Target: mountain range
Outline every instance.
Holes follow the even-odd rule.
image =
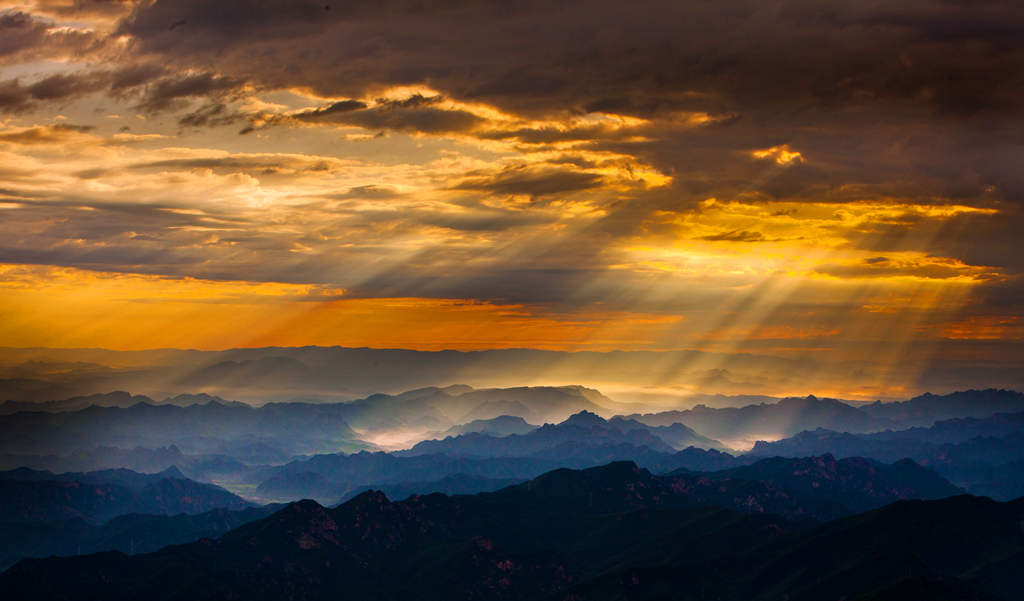
[[[944,395],[937,395],[928,393],[908,400],[884,403],[880,401],[859,406],[861,410],[875,417],[888,420],[905,428],[913,426],[929,426],[938,421],[956,418],[983,418],[998,413],[1011,413],[1024,412],[1024,394],[1014,391],[997,389],[959,391]]]
[[[299,459],[283,465],[251,470],[244,475],[247,482],[258,485],[255,492],[265,500],[312,498],[326,503],[369,487],[386,487],[412,482],[430,482],[459,474],[464,477],[506,480],[525,480],[559,467],[585,468],[620,460],[631,460],[658,473],[683,468],[698,470],[719,469],[741,465],[744,461],[726,453],[690,446],[679,451],[660,437],[664,436],[677,443],[715,445],[716,441],[703,437],[681,424],[654,427],[630,420],[620,419],[607,420],[585,409],[557,424],[547,424],[524,433],[501,436],[480,432],[471,432],[443,439],[420,442],[407,450],[388,453],[325,454]]]
[[[247,507],[242,501],[204,484],[170,490],[171,498],[180,501],[177,508],[148,494],[167,480],[184,480],[174,468],[159,474],[142,474],[123,469],[84,473],[57,474],[23,469],[0,473],[0,481],[36,484],[6,497],[6,518],[0,521],[3,542],[0,546],[0,567],[6,567],[22,557],[80,554],[114,549],[126,553],[145,553],[169,545],[220,535],[244,523],[267,516],[282,506]],[[795,520],[826,519],[905,498],[936,498],[961,492],[934,474],[909,462],[889,466],[859,459],[837,461],[829,457],[788,460],[765,460],[747,469],[700,473],[681,470],[663,477],[649,476],[646,483],[662,488],[661,495],[674,495],[681,501],[718,505],[747,513],[775,513]],[[382,487],[390,499],[402,500],[417,495],[436,493],[459,495],[502,489],[519,481],[457,474],[429,482],[402,482]],[[50,488],[54,483],[68,483],[105,496],[99,500],[73,496],[54,505]],[[349,492],[343,500],[353,498],[374,488],[365,487]],[[132,511],[105,521],[100,510],[111,512]],[[140,492],[133,506],[125,506],[132,498],[120,488]],[[218,508],[195,513],[212,505]]]
[[[467,422],[444,431],[450,436],[420,442],[405,451],[350,454],[352,450],[373,449],[347,421],[356,418],[364,425],[388,415],[403,427],[422,417],[429,424],[443,423],[472,406],[465,416],[492,403],[535,408],[547,403],[561,413],[577,406],[593,406],[603,397],[583,387],[484,389],[456,386],[418,389],[397,395],[374,395],[353,403],[271,403],[258,408],[213,400],[201,405],[147,404],[47,412],[21,412],[0,416],[0,433],[10,434],[0,441],[0,464],[66,471],[125,466],[155,472],[174,465],[190,478],[217,482],[264,502],[312,498],[326,504],[365,488],[436,482],[455,475],[506,482],[527,479],[559,467],[584,468],[627,459],[660,474],[681,468],[704,471],[737,467],[767,456],[807,457],[831,453],[840,458],[860,456],[890,463],[907,457],[932,468],[970,492],[1011,500],[1024,491],[1019,462],[1024,460],[1018,433],[1024,430],[1024,413],[944,420],[930,426],[863,433],[822,429],[818,424],[851,424],[878,429],[884,418],[869,416],[864,408],[829,399],[803,398],[737,408],[707,408],[604,418],[585,408],[562,421],[534,427],[519,415],[504,415]],[[953,395],[920,397],[907,402],[919,417],[933,404],[937,415],[979,399],[996,399],[994,406],[1013,405],[1020,394],[1003,391],[970,391]],[[773,443],[758,441],[748,455],[719,452],[726,445],[681,419],[693,420],[729,436],[750,436],[757,431],[814,426]],[[88,443],[113,443],[103,447],[79,448]],[[483,485],[457,490],[467,492],[484,491]],[[156,448],[130,447],[134,444],[167,445]],[[136,397],[114,394],[125,404]]]
[[[659,437],[679,432],[687,442],[714,443],[683,425],[651,426],[624,417],[607,420],[585,410],[558,424],[548,424],[525,433],[502,436],[476,432],[416,444],[410,450],[387,453],[327,454],[295,460],[285,465],[249,470],[245,477],[260,498],[277,501],[310,497],[326,503],[372,487],[392,487],[413,482],[429,483],[458,474],[468,478],[527,479],[558,467],[584,468],[627,459],[658,474],[681,469],[703,472],[737,468],[770,456],[803,457],[833,454],[841,458],[861,456],[891,464],[907,457],[934,469],[968,491],[1009,499],[1022,479],[1011,472],[1014,462],[1024,459],[1017,442],[1023,435],[1022,421],[1012,416],[1001,415],[964,421],[961,428],[945,422],[933,426],[937,439],[961,439],[973,433],[1010,433],[1002,439],[980,438],[943,446],[927,443],[931,429],[906,430],[902,441],[898,432],[888,431],[870,434],[835,433],[819,429],[773,443],[759,442],[749,454],[737,455],[691,446],[678,451]],[[865,441],[872,444],[836,445],[836,440]],[[877,447],[891,452],[873,452],[874,440],[883,440]],[[996,466],[1006,464],[1002,479]],[[471,486],[466,493],[485,489]],[[402,491],[414,491],[406,486]]]
[[[632,385],[638,381],[663,381],[665,365],[684,366],[701,359],[725,357],[696,351],[648,352],[564,352],[530,349],[499,349],[464,352],[310,346],[245,348],[211,351],[165,349],[138,351],[115,351],[100,349],[0,348],[0,398],[27,401],[64,398],[114,390],[133,390],[158,398],[199,391],[227,398],[257,403],[299,399],[349,401],[376,392],[396,393],[441,383],[457,382],[482,387],[564,382],[618,383]],[[744,356],[742,369],[734,357],[732,370],[798,370],[801,363],[777,357]],[[676,370],[679,379],[687,379],[685,370]]]
[[[192,405],[214,402],[221,404],[235,404],[245,406],[244,403],[230,402],[218,397],[203,393],[195,394],[181,394],[158,401],[144,395],[136,395],[123,391],[115,391],[107,393],[98,393],[58,400],[44,401],[40,402],[7,400],[0,404],[0,416],[25,411],[61,412],[76,411],[94,406],[127,408],[142,403],[150,405],[171,405],[185,407]]]
[[[674,452],[674,448],[639,423],[636,428],[624,421],[610,422],[589,411],[580,411],[558,424],[547,424],[524,434],[512,434],[504,436],[497,436],[483,432],[473,432],[439,440],[431,440],[418,443],[409,450],[395,453],[400,456],[408,456],[430,454],[443,454],[462,457],[524,457],[538,454],[568,442],[582,442],[594,446],[627,444],[639,447],[644,446],[654,451],[668,453]],[[693,441],[701,441],[700,435],[693,435]]]
[[[940,598],[999,598],[1009,601],[1024,598],[1017,576],[1024,565],[1024,505],[960,495],[937,501],[903,501],[820,525],[711,506],[631,463],[615,463],[582,471],[561,469],[499,491],[468,496],[425,495],[393,502],[380,492],[367,491],[330,510],[311,501],[294,502],[268,517],[241,526],[221,536],[134,556],[111,552],[65,558],[25,559],[0,576],[0,586],[12,595],[37,599],[94,598],[113,599],[327,599],[331,598],[420,599],[763,599],[914,598],[941,590]],[[832,471],[828,458],[819,458],[824,471],[800,468],[814,480]],[[776,477],[791,469],[763,468]]]

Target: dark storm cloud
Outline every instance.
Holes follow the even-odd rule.
[[[112,70],[103,68],[55,74],[31,81],[19,78],[0,81],[0,111],[19,112],[30,110],[47,101],[60,102],[72,100],[95,92],[106,92],[117,98],[135,98],[139,108],[148,112],[155,112],[176,108],[186,100],[230,98],[245,85],[242,80],[206,72],[192,72],[181,74],[169,74],[166,68],[150,63],[141,63]],[[214,118],[218,115],[206,115],[205,125],[221,124]],[[197,110],[191,120],[200,120],[204,110],[209,111],[208,106]]]
[[[178,124],[183,127],[214,127],[230,125],[237,123],[245,119],[245,116],[229,109],[227,105],[223,103],[211,103],[203,106],[179,118]]]
[[[169,159],[135,163],[127,167],[132,170],[145,171],[157,170],[162,171],[173,171],[199,169],[207,169],[221,174],[246,173],[253,175],[265,175],[313,173],[325,174],[337,170],[341,164],[337,161],[314,157],[270,155],[233,155],[228,156]]]
[[[374,130],[391,130],[412,133],[434,134],[464,132],[484,123],[483,119],[465,110],[444,108],[437,106],[444,99],[437,97],[426,97],[416,94],[407,98],[394,100],[378,100],[372,107],[359,100],[344,100],[322,107],[293,114],[285,118],[272,119],[270,124],[292,120],[306,123],[348,125]]]
[[[137,91],[143,110],[170,110],[185,100],[207,99],[203,106],[179,117],[182,127],[226,126],[242,118],[220,106],[246,83],[264,89],[299,87],[332,97],[368,98],[387,85],[426,84],[452,99],[483,101],[521,116],[570,117],[598,110],[649,117],[649,124],[614,129],[606,125],[488,127],[477,114],[440,105],[441,97],[415,95],[403,100],[345,100],[285,117],[270,117],[243,130],[288,122],[329,124],[427,134],[462,133],[541,146],[561,141],[637,157],[674,178],[674,200],[642,199],[649,208],[690,210],[695,202],[711,196],[842,202],[899,198],[916,202],[988,202],[986,196],[1018,201],[1024,194],[1021,104],[1024,83],[1024,18],[1013,1],[966,3],[923,0],[880,6],[848,1],[823,5],[812,0],[711,3],[576,1],[557,5],[482,1],[425,7],[405,1],[351,2],[326,10],[320,2],[159,0],[138,5],[116,33],[133,35],[132,62],[110,86]],[[750,159],[749,152],[785,144],[802,153],[806,160],[784,166]],[[0,103],[8,110],[22,110],[34,101],[29,91],[8,82],[0,91]],[[708,113],[713,121],[698,127],[678,124],[679,111]],[[165,65],[200,71],[177,74],[151,72]],[[83,86],[66,86],[66,97]]]
[[[11,112],[21,112],[29,109],[41,101],[60,101],[72,99],[86,94],[104,89],[106,84],[102,76],[98,77],[91,75],[69,74],[56,74],[30,84],[23,84],[21,80],[15,79],[0,81],[0,111]]]
[[[105,82],[93,78],[71,75],[57,74],[45,78],[28,86],[26,90],[33,99],[46,100],[60,99],[81,95],[99,90],[105,87]]]
[[[552,126],[519,128],[484,132],[478,135],[482,139],[505,140],[511,139],[526,144],[545,145],[560,142],[586,142],[596,140],[612,140],[624,137],[636,132],[630,129],[619,130],[603,125],[565,128],[560,128]]]
[[[432,134],[467,131],[485,121],[481,118],[466,111],[444,109],[429,107],[414,107],[412,108],[375,108],[351,112],[338,119],[338,122],[374,130],[387,129],[404,132]]]
[[[472,173],[456,185],[455,189],[483,191],[501,195],[526,195],[537,197],[576,192],[600,187],[602,183],[601,175],[554,167],[536,167],[521,165],[494,172]]]
[[[21,51],[27,48],[39,45],[44,39],[49,28],[46,23],[36,19],[29,15],[21,12],[0,13],[0,56],[10,55]]]
[[[937,223],[918,223],[912,220],[898,219],[883,223],[864,224],[861,229],[861,236],[850,242],[856,248],[881,253],[912,251],[957,258],[968,265],[990,266],[1010,275],[1019,277],[1024,275],[1024,253],[1020,252],[1021,237],[1019,232],[1024,231],[1024,209],[1019,202],[1004,202],[984,203],[999,213],[992,214],[963,213]]]
[[[707,196],[842,202],[894,198],[923,202],[974,201],[994,187],[999,198],[1018,200],[1024,196],[1024,181],[1017,166],[1024,158],[1020,96],[1024,94],[1024,13],[1010,0],[972,3],[919,0],[890,5],[838,2],[745,0],[725,3],[576,1],[557,4],[488,2],[455,3],[423,8],[404,1],[354,2],[325,12],[321,3],[232,0],[220,3],[159,1],[142,5],[121,26],[121,32],[134,35],[141,53],[212,69],[268,87],[308,87],[325,96],[364,97],[383,85],[426,84],[455,99],[482,101],[523,116],[567,117],[598,110],[649,117],[650,125],[613,130],[605,126],[487,128],[473,135],[537,145],[568,141],[635,156],[676,178],[677,206],[685,210]],[[478,125],[474,116],[427,105],[407,111],[385,106],[363,107],[350,101],[298,117],[378,129],[436,133],[469,131]],[[749,152],[786,143],[807,160],[783,167],[770,160],[749,161]],[[673,118],[680,111],[708,113],[713,120],[702,127],[680,126]],[[189,26],[168,31],[167,24],[184,19]]]
[[[147,86],[139,106],[145,111],[158,111],[170,108],[182,100],[200,98],[220,98],[235,92],[245,83],[239,79],[207,72],[168,76],[157,80]]]
[[[815,268],[815,272],[842,278],[874,278],[900,276],[912,276],[931,279],[947,279],[965,275],[970,272],[955,265],[921,262],[923,263],[899,263],[887,260],[880,261],[868,259],[852,265],[829,264],[821,265]]]
[[[331,3],[282,0],[159,0],[141,3],[117,28],[132,39],[102,82],[147,112],[187,108],[175,116],[182,127],[214,127],[242,120],[230,106],[243,90],[307,89],[321,97],[349,99],[285,115],[259,115],[252,126],[327,125],[439,135],[457,134],[518,144],[530,151],[573,148],[544,164],[450,174],[455,195],[518,196],[546,199],[592,193],[607,214],[585,228],[552,240],[549,231],[485,248],[439,243],[408,260],[351,284],[366,295],[389,293],[564,300],[578,294],[628,297],[632,276],[617,272],[620,285],[593,282],[609,265],[604,250],[656,229],[652,214],[696,211],[705,199],[825,203],[960,204],[998,209],[1000,214],[931,219],[907,215],[859,225],[849,246],[878,255],[910,250],[1024,274],[1019,251],[1020,203],[1024,196],[1024,118],[1024,14],[1016,1],[960,2],[925,0],[895,3],[792,1],[674,2],[664,1],[474,2],[426,3],[392,0]],[[257,279],[267,263],[291,277],[318,281],[338,276],[337,264],[381,263],[372,245],[342,251],[311,239],[298,241],[321,254],[301,256],[275,236],[237,235],[234,250],[210,248],[202,269]],[[514,212],[409,210],[358,215],[341,211],[329,226],[371,239],[382,222],[399,233],[424,226],[484,235],[547,219]],[[0,83],[0,106],[13,110],[87,93],[93,84],[70,73],[67,80]],[[133,170],[210,169],[218,173],[313,172],[318,165],[281,165],[278,160],[205,158],[146,162]],[[939,263],[915,265],[881,261],[821,266],[823,272],[866,278],[921,274],[942,279],[961,268]],[[654,168],[673,179],[667,186],[608,191],[615,178],[588,171],[607,166],[600,154]],[[730,225],[704,238],[721,244],[773,242],[757,224]],[[40,45],[39,22],[22,15],[6,26],[27,45]],[[400,195],[382,188],[354,188],[328,198],[385,202]],[[449,101],[485,103],[508,113],[508,123],[487,120]],[[440,94],[381,99],[383,88],[421,84]],[[582,119],[594,111],[644,118],[619,125]],[[285,253],[277,260],[242,259],[246,245]],[[445,273],[477,260],[483,265],[454,280]],[[791,161],[771,148],[801,153]]]
[[[817,1],[700,3],[655,2],[568,2],[559,4],[488,2],[457,3],[416,10],[410,2],[352,2],[325,12],[321,3],[230,0],[213,4],[198,1],[145,3],[120,29],[137,37],[141,50],[168,54],[276,86],[305,85],[329,95],[359,96],[372,85],[428,83],[460,98],[478,99],[520,112],[549,113],[570,109],[652,114],[681,108],[773,112],[856,105],[869,106],[896,104],[956,115],[968,115],[994,108],[1011,109],[1021,85],[1021,17],[1013,2],[953,3],[929,0],[879,7],[856,2],[822,4]],[[188,26],[169,30],[167,25],[181,20]]]
[[[313,122],[326,121],[331,121],[336,115],[367,108],[367,106],[364,102],[357,100],[350,99],[336,102],[323,107],[301,113],[295,116],[296,119]]]
[[[109,74],[111,92],[116,94],[124,92],[151,82],[168,74],[168,69],[160,64],[152,63],[140,63],[126,66],[115,70]]]
[[[0,110],[7,112],[16,112],[26,110],[31,104],[32,100],[31,96],[25,87],[17,80],[7,80],[5,81],[0,81]]]
[[[55,28],[53,23],[30,14],[14,10],[0,11],[0,62],[11,62],[17,59],[42,59],[68,57],[99,50],[106,40],[100,35],[90,31],[66,28]]]
[[[87,199],[68,199],[64,201],[21,201],[24,207],[7,211],[0,227],[4,240],[0,247],[0,262],[73,266],[104,271],[157,273],[187,273],[189,266],[202,262],[210,254],[198,243],[209,234],[190,232],[183,228],[212,225],[206,216],[178,213],[173,207],[110,202],[96,203]],[[51,226],[42,231],[38,230],[39,222],[49,222]]]

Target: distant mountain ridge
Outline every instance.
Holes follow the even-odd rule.
[[[171,466],[166,469],[156,473],[142,473],[124,468],[101,470],[86,472],[71,472],[55,473],[45,470],[35,470],[23,467],[12,470],[0,471],[0,481],[40,481],[77,482],[85,484],[113,484],[134,489],[139,489],[166,479],[179,479],[183,480],[188,478],[175,466]]]
[[[593,413],[584,410],[569,417],[563,422],[556,424],[546,424],[525,434],[513,434],[506,436],[495,436],[487,433],[473,432],[440,440],[422,441],[406,451],[397,452],[398,457],[429,454],[442,454],[459,457],[525,457],[538,454],[564,443],[573,442],[595,446],[622,444],[646,447],[655,452],[672,453],[675,449],[643,427],[630,428],[627,422],[611,423]]]
[[[292,347],[237,348],[220,351],[161,349],[141,351],[113,351],[101,349],[24,349],[0,348],[0,361],[13,368],[0,381],[0,399],[30,400],[62,398],[112,390],[160,391],[160,397],[200,390],[223,397],[259,403],[297,398],[318,398],[331,401],[347,401],[377,392],[394,393],[444,382],[463,382],[476,386],[505,386],[544,382],[592,382],[595,373],[612,382],[652,381],[660,375],[655,366],[669,360],[683,365],[699,357],[715,356],[697,351],[649,352],[565,352],[530,349],[498,349],[478,351],[417,351],[413,350],[306,346]],[[744,361],[753,369],[787,370],[800,368],[799,363],[778,357],[750,357]]]
[[[818,427],[840,428],[846,431],[863,432],[876,431],[892,425],[887,419],[875,417],[842,401],[809,396],[805,398],[784,398],[777,403],[751,405],[740,407],[711,408],[701,404],[689,410],[644,414],[630,414],[622,417],[652,426],[668,426],[674,423],[683,423],[705,436],[724,441],[750,440],[751,445],[757,438],[787,436]]]
[[[90,445],[126,447],[176,444],[190,453],[231,455],[250,463],[282,463],[296,455],[345,450],[373,449],[375,445],[360,440],[353,428],[368,432],[410,429],[458,432],[463,423],[507,416],[537,423],[561,421],[581,410],[609,414],[616,403],[595,390],[579,386],[476,389],[463,385],[413,389],[397,395],[376,394],[348,403],[271,402],[257,408],[206,394],[181,395],[156,403],[147,397],[118,392],[35,404],[8,402],[0,408],[0,452],[59,454],[82,447],[86,430]],[[783,399],[770,403],[716,409],[701,405],[687,410],[617,416],[653,429],[684,424],[688,431],[662,431],[660,438],[678,449],[687,446],[749,448],[757,439],[776,439],[819,428],[857,433],[925,425],[951,417],[987,417],[1005,407],[1024,411],[1024,394],[1004,390],[962,391],[948,395],[925,395],[903,402],[864,404],[812,397]],[[224,434],[217,438],[205,432],[211,425]],[[41,430],[47,431],[46,437],[26,437]],[[288,430],[306,433],[300,438],[288,435]],[[77,438],[66,435],[64,429],[80,434]],[[158,420],[157,427],[143,423],[147,420]],[[148,437],[136,434],[146,430]]]
[[[448,428],[457,436],[421,442],[384,460],[375,455],[330,458],[378,447],[359,439],[375,430],[355,430],[349,423],[400,428],[449,424],[452,416],[473,414],[482,408],[513,405],[531,413],[546,411],[555,414],[608,402],[599,392],[579,386],[484,389],[455,385],[415,389],[396,395],[372,395],[352,403],[271,403],[258,407],[215,400],[186,406],[137,403],[126,408],[96,406],[67,412],[22,412],[0,416],[0,465],[81,471],[123,465],[154,472],[175,464],[190,478],[226,482],[235,490],[248,490],[262,500],[279,501],[310,497],[328,503],[367,486],[436,481],[460,473],[472,478],[525,479],[558,467],[584,468],[619,460],[632,460],[653,471],[724,469],[744,465],[770,454],[793,456],[861,456],[891,462],[907,457],[935,469],[969,491],[1007,500],[1024,489],[1017,462],[1024,460],[1014,433],[1024,428],[1011,414],[940,421],[933,426],[896,431],[877,430],[902,426],[867,414],[863,404],[855,407],[833,399],[803,398],[737,408],[707,408],[604,418],[586,407],[557,422],[534,428],[520,416],[500,416]],[[815,427],[777,443],[758,443],[748,456],[701,451],[726,448],[727,442],[708,435],[694,421],[747,441],[766,430],[790,430],[810,424]],[[1012,406],[1019,394],[1002,391],[967,391],[953,395],[920,397],[902,408],[914,407],[917,416],[929,406],[940,412],[995,397]],[[854,434],[820,430],[822,424],[839,424],[845,431],[868,429]],[[949,449],[915,440],[921,436],[949,442]],[[114,396],[128,403],[138,398],[117,392]],[[182,403],[207,397],[178,397]],[[982,457],[987,451],[998,463]],[[500,458],[515,459],[496,466]]]
[[[397,395],[375,394],[342,406],[347,407],[346,418],[355,427],[363,428],[399,426],[432,428],[459,424],[475,420],[488,420],[504,415],[518,416],[528,421],[561,421],[582,410],[599,411],[615,403],[597,391],[581,386],[546,386],[476,389],[461,384],[444,388],[432,387],[411,390]]]
[[[258,485],[255,493],[268,500],[313,498],[326,503],[367,487],[395,486],[403,482],[436,480],[457,474],[478,478],[527,479],[559,467],[585,468],[621,460],[633,460],[654,471],[668,471],[682,467],[693,469],[717,469],[739,465],[744,461],[725,453],[693,447],[678,450],[658,436],[671,435],[672,441],[712,445],[716,442],[702,437],[681,424],[660,428],[620,419],[607,420],[585,409],[556,424],[548,424],[521,434],[498,436],[480,432],[472,432],[439,440],[423,441],[406,450],[388,453],[326,454],[296,460],[287,464],[263,469],[249,475],[249,481]]]
[[[966,418],[941,421],[928,428],[915,428],[866,434],[854,434],[821,429],[801,432],[792,437],[772,442],[758,442],[750,453],[751,457],[785,456],[798,457],[829,452],[841,457],[859,456],[885,461],[910,458],[974,493],[1008,501],[1024,494],[1024,412],[1012,414],[999,414],[985,418]]]
[[[485,414],[488,407],[506,408],[510,402],[529,416],[560,420],[581,410],[603,410],[595,401],[612,402],[597,391],[580,386],[475,389],[460,385],[417,389],[397,395],[376,394],[350,403],[270,403],[257,407],[202,395],[181,395],[158,405],[147,398],[119,392],[41,404],[44,409],[0,414],[0,453],[64,454],[88,447],[103,446],[126,448],[142,446],[176,446],[191,454],[225,454],[250,463],[281,463],[297,455],[376,448],[373,444],[362,441],[352,427],[373,431],[410,428],[435,429],[461,424],[462,416]],[[27,404],[14,403],[12,408],[23,409]]]
[[[255,442],[269,444],[286,458],[296,454],[325,450],[373,448],[359,440],[356,434],[331,406],[271,404],[258,409],[241,403],[226,404],[213,400],[206,403],[183,406],[168,404],[153,405],[142,402],[126,407],[105,407],[93,405],[87,408],[68,412],[22,412],[0,416],[0,452],[17,453],[61,454],[79,449],[102,445],[125,448],[144,446],[176,446],[192,453],[221,454],[233,444],[250,445]]]
[[[1011,413],[1024,412],[1024,393],[999,389],[959,391],[944,395],[925,394],[905,401],[884,403],[878,402],[862,406],[862,410],[874,416],[899,424],[903,427],[918,426],[930,426],[937,421],[958,418],[984,418],[999,413]]]
[[[8,400],[0,403],[0,416],[24,411],[61,412],[77,411],[95,406],[100,407],[112,407],[127,408],[142,403],[150,405],[172,405],[181,407],[206,404],[213,402],[226,405],[234,404],[245,405],[242,403],[230,402],[216,396],[203,393],[193,394],[181,394],[158,401],[144,395],[133,395],[124,391],[115,391],[107,393],[99,393],[59,400],[44,401],[40,402]]]
[[[456,436],[476,432],[496,436],[506,436],[510,434],[524,434],[534,430],[539,426],[528,423],[522,416],[501,415],[488,419],[475,419],[459,425],[453,426],[443,433],[441,437]]]
[[[128,470],[113,470],[80,474],[55,474],[24,469],[0,473],[0,521],[28,522],[62,520],[76,518],[89,522],[100,523],[120,515],[131,513],[170,515],[181,513],[196,514],[219,508],[238,509],[249,508],[252,504],[238,496],[215,485],[196,482],[185,478],[175,469],[152,475],[134,473]]]

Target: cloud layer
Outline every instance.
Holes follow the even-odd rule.
[[[143,2],[34,2],[0,9],[0,262],[36,275],[38,290],[53,286],[51,269],[139,278],[139,301],[186,278],[233,287],[238,282],[332,289],[332,296],[296,304],[295,328],[309,306],[364,308],[375,299],[414,299],[435,308],[477,302],[497,313],[474,313],[473,335],[451,337],[457,347],[535,345],[566,348],[678,348],[807,356],[830,352],[831,360],[903,361],[913,352],[921,370],[954,363],[964,340],[1001,341],[998,353],[1023,358],[1024,264],[1018,233],[1024,225],[1024,114],[1024,11],[1010,1],[810,2],[466,2],[444,3],[155,0]],[[401,324],[410,345],[425,346],[434,316]],[[46,345],[48,337],[22,327],[0,343]],[[113,323],[91,329],[91,346],[117,345]],[[898,382],[873,374],[877,389],[916,386],[904,370]],[[154,314],[132,328],[155,332],[169,316]],[[400,347],[402,337],[381,330],[376,335]],[[15,313],[32,301],[29,295],[7,307]],[[503,306],[518,317],[499,318]]]

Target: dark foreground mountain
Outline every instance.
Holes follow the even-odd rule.
[[[980,589],[1013,601],[1024,597],[1016,579],[1024,563],[1023,503],[1002,504],[967,496],[940,501],[903,503],[810,529],[770,515],[749,515],[696,503],[692,497],[672,491],[671,483],[625,462],[582,471],[558,470],[501,491],[470,496],[427,495],[392,503],[381,493],[367,492],[331,510],[307,500],[293,504],[265,519],[246,524],[216,539],[169,547],[151,554],[128,556],[115,552],[60,559],[24,560],[0,576],[0,588],[18,599],[336,599],[340,598],[415,599],[840,599],[902,587],[953,589],[972,595]]]
[[[22,558],[77,555],[114,550],[129,554],[152,552],[169,545],[187,543],[203,538],[215,537],[248,522],[266,517],[281,507],[271,505],[235,510],[222,508],[195,515],[184,514],[170,515],[125,514],[100,525],[93,525],[79,518],[41,522],[8,522],[0,520],[0,571],[5,570]]]
[[[1014,601],[1024,598],[1024,590],[1020,585],[1020,570],[1024,568],[1024,535],[1020,523],[1024,515],[1024,499],[1004,504],[980,497],[960,496],[934,501],[901,501],[867,513],[838,520],[812,529],[780,536],[758,546],[704,562],[671,561],[635,566],[623,566],[573,587],[558,598],[568,600],[586,600],[725,599],[809,601],[832,600],[952,601],[995,599]]]
[[[251,503],[217,486],[193,481],[183,477],[176,469],[152,475],[140,474],[126,470],[112,470],[79,474],[54,474],[23,469],[0,473],[0,521],[15,522],[50,521],[76,518],[96,524],[126,513],[166,515],[203,513],[217,508],[241,509],[250,507]]]

